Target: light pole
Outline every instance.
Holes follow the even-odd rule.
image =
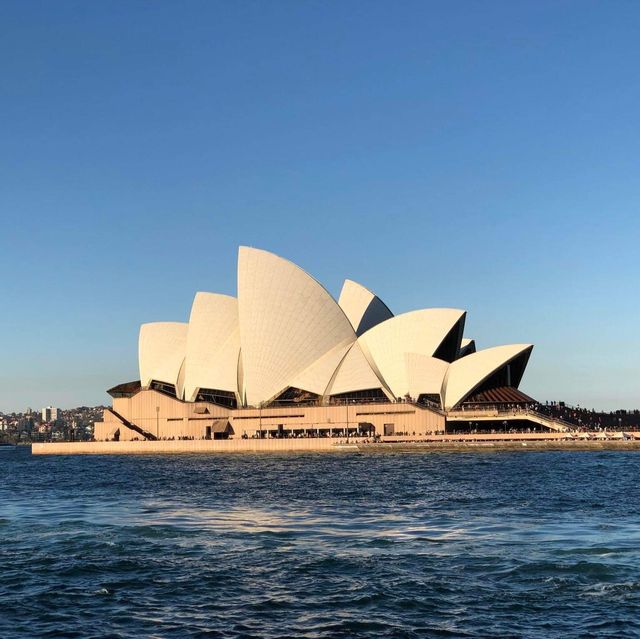
[[[262,407],[263,403],[261,401],[259,404],[259,438],[262,439]]]
[[[159,415],[160,407],[158,406],[156,406],[156,438],[159,439]]]
[[[345,398],[346,416],[346,436],[347,444],[349,441],[349,413],[348,409],[349,407],[348,403],[348,399]]]

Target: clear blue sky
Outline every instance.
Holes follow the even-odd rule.
[[[450,306],[468,309],[467,332],[482,347],[518,341],[537,344],[521,388],[540,400],[557,399],[596,408],[640,407],[640,74],[640,5],[636,2],[364,2],[85,2],[6,0],[0,4],[0,410],[107,403],[106,387],[137,377],[137,331],[143,321],[187,319],[193,294],[200,289],[234,294],[237,245],[246,244],[274,251],[300,264],[337,296],[344,276],[354,278],[376,291],[396,313],[428,306]]]

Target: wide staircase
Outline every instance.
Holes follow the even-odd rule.
[[[148,440],[157,440],[156,435],[145,430],[133,423],[128,420],[123,416],[116,411],[111,408],[105,409],[114,416],[122,425],[131,430],[137,433],[143,437]]]
[[[575,425],[560,419],[540,413],[532,409],[516,407],[517,408],[504,408],[497,406],[496,407],[477,409],[472,409],[449,411],[447,418],[447,422],[477,421],[481,422],[486,421],[512,421],[527,420],[538,424],[552,431],[559,432],[566,432],[574,429]]]
[[[575,429],[575,425],[563,420],[543,414],[531,409],[526,409],[525,413],[528,419],[548,428],[560,432],[566,432]]]

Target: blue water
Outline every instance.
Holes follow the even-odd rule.
[[[640,454],[632,452],[355,453],[246,456],[210,456],[32,457],[25,448],[0,451],[0,637],[128,638],[255,637],[640,637]]]

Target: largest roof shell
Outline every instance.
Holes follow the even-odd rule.
[[[348,319],[330,294],[314,279],[293,263],[266,251],[240,246],[238,262],[238,283],[239,317],[244,396],[248,405],[259,405],[275,397],[288,387],[294,384],[294,380],[320,359],[325,358],[324,364],[311,376],[314,388],[325,388],[349,345],[355,341],[356,335]]]

